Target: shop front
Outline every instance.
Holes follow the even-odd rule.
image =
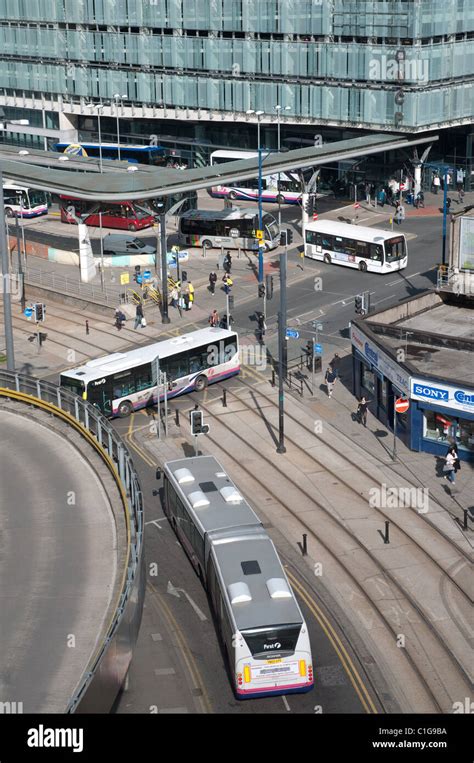
[[[395,359],[391,357],[357,327],[352,324],[351,329],[351,336],[353,359],[353,394],[359,399],[364,395],[370,402],[369,409],[384,425],[393,430],[394,408],[394,401],[400,397],[408,397],[410,390],[410,378],[408,373]],[[397,435],[408,447],[410,443],[410,412],[403,414],[397,414]]]
[[[411,431],[410,446],[413,450],[422,451],[444,456],[448,445],[455,442],[457,446],[460,459],[474,462],[474,388],[469,389],[465,387],[448,385],[438,380],[413,377],[411,381],[410,397],[412,401],[411,408]]]

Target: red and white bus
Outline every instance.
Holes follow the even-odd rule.
[[[82,222],[91,227],[101,227],[133,231],[141,230],[153,226],[156,221],[156,213],[144,202],[137,202],[127,201],[119,203],[105,202],[94,202],[81,200],[66,196],[60,196],[61,222],[76,224],[76,218],[80,218]]]

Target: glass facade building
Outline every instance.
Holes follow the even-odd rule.
[[[464,126],[463,133],[468,135],[474,112],[474,2],[470,0],[0,0],[0,104],[4,106],[46,109],[63,114],[62,129],[78,127],[78,117],[89,114],[83,105],[91,100],[108,104],[116,93],[127,95],[120,112],[121,117],[163,120],[189,120],[205,124],[214,119],[247,121],[246,110],[263,110],[269,121],[276,120],[275,105],[281,105],[282,123],[313,128],[319,126],[409,133]],[[114,103],[104,115],[114,116]]]

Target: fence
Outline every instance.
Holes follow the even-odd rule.
[[[25,284],[47,288],[65,295],[77,298],[89,299],[113,307],[119,304],[124,304],[128,302],[127,290],[119,285],[114,289],[107,287],[102,288],[100,284],[84,283],[77,278],[69,278],[54,272],[27,266],[23,271]],[[14,266],[13,272],[18,275],[18,270]]]
[[[74,426],[98,451],[106,462],[121,489],[127,514],[126,519],[128,531],[128,549],[120,594],[104,640],[91,659],[70,701],[67,712],[109,712],[126,676],[140,623],[145,585],[143,543],[144,520],[142,495],[137,474],[128,450],[107,419],[96,408],[79,397],[51,383],[0,369],[0,396],[8,397],[11,390],[11,397],[43,408]]]

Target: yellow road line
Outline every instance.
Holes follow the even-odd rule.
[[[161,607],[160,612],[166,619],[170,629],[175,635],[181,649],[182,655],[187,667],[195,688],[201,689],[202,695],[199,699],[204,713],[212,713],[212,706],[197,664],[187,644],[185,636],[164,599],[154,586],[147,582],[147,587],[157,598]]]
[[[364,683],[347,651],[335,630],[315,601],[312,599],[310,594],[288,569],[286,571],[288,576],[291,580],[293,586],[298,592],[307,605],[329,640],[337,654],[343,667],[351,682],[367,714],[378,714],[378,711]],[[317,666],[313,673],[317,674]]]
[[[156,468],[159,464],[150,458],[141,447],[137,445],[133,439],[134,429],[133,425],[135,416],[135,413],[132,413],[130,417],[130,421],[128,429],[126,436],[126,439],[131,448],[138,454],[143,461],[152,468]]]

